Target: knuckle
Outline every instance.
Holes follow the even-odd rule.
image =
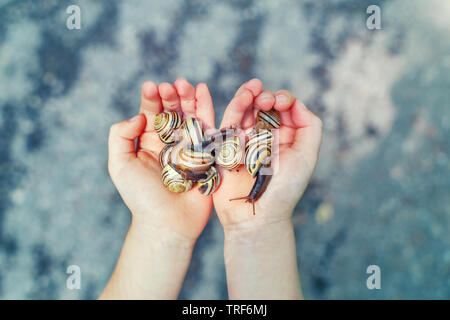
[[[289,91],[284,89],[282,90],[278,90],[275,95],[281,95],[279,94],[287,95],[289,97],[294,98],[294,95]]]

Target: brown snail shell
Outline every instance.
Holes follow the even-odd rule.
[[[169,191],[176,193],[180,193],[189,191],[193,185],[193,181],[184,179],[181,175],[171,164],[167,164],[162,171],[162,179],[163,183]]]
[[[174,148],[173,144],[166,144],[160,152],[159,157],[159,161],[161,168],[163,168],[169,163],[172,149]]]
[[[254,177],[262,166],[268,164],[270,160],[272,145],[274,139],[273,135],[271,131],[267,129],[261,129],[251,133],[248,140],[246,144],[245,155],[245,166],[250,175]]]
[[[183,147],[174,149],[172,153],[171,160],[172,164],[178,169],[186,173],[203,173],[207,171],[214,164],[215,158],[213,153],[211,149],[207,147],[203,148],[199,144],[197,147],[190,145],[184,145]]]
[[[202,194],[207,195],[214,193],[216,189],[217,189],[221,182],[220,176],[218,172],[214,166],[212,166],[207,172],[207,177],[198,181],[199,190]]]
[[[237,167],[241,163],[243,155],[240,138],[236,136],[227,138],[216,147],[215,152],[215,160],[218,165],[226,169],[231,170]]]
[[[182,125],[182,121],[181,117],[177,112],[171,111],[167,111],[162,113],[157,114],[154,120],[154,127],[155,131],[159,134],[161,141],[167,144],[175,142],[175,131]]]
[[[183,137],[189,144],[194,145],[194,146],[199,144],[204,141],[206,140],[205,135],[202,128],[201,122],[193,118],[189,117],[187,118],[186,118],[182,126],[182,131]]]
[[[258,111],[257,116],[257,123],[255,127],[256,130],[261,129],[275,129],[279,128],[281,124],[281,120],[279,111],[278,111],[273,108],[267,111],[261,110]]]

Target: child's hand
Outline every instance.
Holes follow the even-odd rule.
[[[200,234],[208,220],[212,207],[212,197],[203,195],[195,188],[186,193],[178,194],[172,193],[165,188],[161,180],[161,170],[158,157],[163,145],[153,127],[153,123],[155,115],[166,110],[181,110],[185,116],[192,116],[202,121],[203,125],[207,127],[214,127],[214,113],[211,97],[206,85],[202,83],[195,88],[184,79],[179,79],[173,84],[163,83],[158,86],[152,82],[147,82],[143,84],[140,110],[138,115],[129,120],[115,124],[110,128],[109,147],[109,170],[111,177],[121,196],[133,215],[133,224],[138,224],[142,226],[155,236],[166,239],[179,239],[183,241],[194,242]],[[135,139],[139,137],[139,141],[136,152]]]
[[[232,171],[222,170],[222,185],[213,195],[214,205],[225,232],[224,253],[229,299],[302,299],[296,255],[294,231],[291,219],[294,207],[301,197],[311,177],[317,162],[322,132],[322,122],[289,92],[284,90],[279,91],[274,95],[270,92],[262,89],[262,83],[256,78],[242,85],[227,108],[220,128],[237,127],[248,129],[254,126],[257,109],[268,110],[273,107],[281,113],[281,126],[279,130],[279,155],[272,158],[272,167],[277,168],[265,192],[255,203],[256,215],[253,215],[252,205],[241,200],[230,202],[229,199],[248,195],[255,181],[248,173],[243,165]]]
[[[279,156],[273,156],[272,165],[276,170],[266,190],[259,200],[255,201],[256,215],[253,215],[251,204],[239,200],[230,202],[229,199],[248,195],[255,181],[246,170],[243,165],[232,171],[222,170],[223,179],[220,187],[213,195],[214,205],[225,230],[234,228],[259,226],[283,220],[290,220],[294,207],[301,197],[308,184],[317,163],[322,133],[322,125],[321,120],[305,107],[303,103],[286,90],[277,91],[275,95],[266,90],[262,90],[262,83],[258,79],[254,79],[241,86],[225,111],[221,125],[221,128],[236,126],[246,129],[253,127],[255,123],[255,116],[258,109],[268,110],[273,107],[281,113],[281,126],[279,130]]]

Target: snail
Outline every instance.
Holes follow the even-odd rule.
[[[196,146],[192,145],[185,145],[180,143],[176,146],[174,148],[171,154],[171,162],[177,170],[178,169],[185,178],[195,180],[207,178],[205,174],[214,163],[215,159],[210,140],[201,143]]]
[[[205,135],[203,131],[201,123],[197,120],[193,118],[189,117],[185,119],[185,120],[181,127],[183,136],[186,141],[190,144],[195,146],[199,144],[204,141],[205,141]]]
[[[241,163],[243,155],[243,151],[241,147],[241,141],[239,137],[231,133],[231,138],[227,131],[221,131],[222,135],[222,141],[216,146],[215,151],[215,160],[218,165],[226,169],[231,170],[237,167]]]
[[[273,135],[271,131],[267,129],[261,129],[251,133],[247,142],[245,152],[245,166],[249,174],[253,177],[257,174],[261,167],[269,160],[270,160],[272,145],[274,139]]]
[[[220,184],[221,181],[220,176],[218,172],[213,165],[208,171],[207,173],[207,177],[198,181],[199,190],[202,194],[207,195],[213,194]]]
[[[265,191],[273,175],[264,174],[262,168],[270,168],[270,159],[274,137],[270,129],[277,129],[281,124],[279,112],[273,109],[267,111],[260,110],[257,115],[257,123],[249,136],[246,144],[245,155],[245,166],[248,172],[252,177],[256,177],[255,182],[249,194],[246,196],[230,199],[230,201],[239,200],[245,200],[252,203],[253,211],[253,215],[255,215],[255,203],[262,195]]]
[[[193,185],[193,181],[184,179],[180,173],[169,163],[163,169],[161,174],[163,183],[171,192],[179,193],[189,191]]]
[[[167,144],[173,143],[175,140],[175,133],[178,128],[182,125],[182,120],[180,115],[176,112],[171,111],[167,111],[162,113],[157,114],[154,120],[154,127],[155,131],[159,134],[161,141]]]
[[[157,115],[155,118],[154,126],[162,141],[166,144],[159,153],[159,162],[162,169],[163,169],[161,174],[163,183],[171,192],[179,193],[189,191],[197,181],[198,183],[200,192],[208,196],[215,191],[220,183],[220,177],[218,171],[213,167],[215,160],[214,139],[205,135],[203,131],[201,122],[193,118],[186,118],[184,122],[181,121],[181,117],[175,112],[165,112]],[[182,139],[178,138],[180,132]]]
[[[166,144],[160,152],[159,157],[159,161],[161,168],[163,168],[169,163],[171,152],[174,146],[172,145],[174,144]]]
[[[255,130],[264,129],[275,129],[279,128],[281,124],[281,120],[280,115],[278,111],[272,108],[269,111],[259,110],[257,114],[257,122],[255,126]]]

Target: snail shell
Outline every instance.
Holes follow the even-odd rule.
[[[175,142],[175,130],[179,128],[182,124],[182,120],[179,114],[175,112],[171,111],[167,111],[162,113],[157,114],[154,120],[154,128],[159,135],[161,141],[167,144]]]
[[[205,140],[205,136],[200,121],[190,117],[186,118],[182,126],[182,130],[184,139],[190,144],[195,146],[199,144]]]
[[[178,148],[172,152],[171,163],[178,169],[188,174],[191,173],[204,173],[214,164],[215,158],[210,146],[209,145],[205,147],[201,144],[196,146],[191,145]]]
[[[272,144],[274,139],[273,135],[271,131],[267,129],[261,129],[257,131],[253,131],[249,137],[248,141],[246,145],[245,156],[245,166],[250,175],[254,177],[262,166],[267,164],[270,160]]]
[[[160,152],[159,157],[159,161],[161,168],[163,168],[169,163],[170,159],[171,152],[174,146],[172,145],[174,144],[166,144]]]
[[[171,164],[167,164],[162,171],[162,178],[163,184],[167,187],[169,191],[176,193],[186,192],[192,188],[193,184],[192,180],[185,180],[181,175]]]
[[[257,122],[256,129],[274,129],[279,128],[281,124],[280,113],[276,110],[272,108],[268,111],[259,110],[257,114]]]
[[[216,148],[215,153],[215,160],[218,165],[226,169],[231,170],[238,166],[241,163],[243,155],[243,151],[241,147],[241,143],[239,137],[235,136],[233,137],[227,138]]]
[[[198,181],[199,190],[202,194],[207,195],[213,194],[220,184],[221,181],[220,176],[218,172],[215,167],[211,167],[207,172],[207,177],[204,179]]]

